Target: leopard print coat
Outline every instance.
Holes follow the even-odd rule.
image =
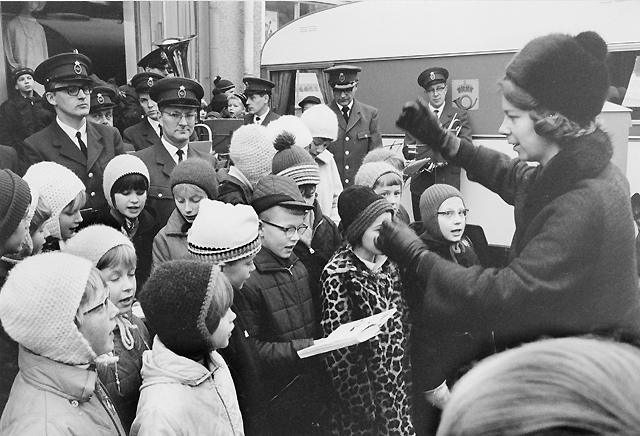
[[[382,327],[379,335],[365,342],[328,353],[326,359],[338,400],[334,404],[332,424],[334,435],[415,435],[409,412],[409,400],[407,392],[407,361],[405,352],[408,341],[408,326],[405,320],[406,305],[403,298],[398,267],[389,259],[377,271],[371,271],[353,252],[348,244],[335,254],[324,269],[321,278],[322,283],[323,315],[321,323],[325,336],[329,334],[342,324],[381,312],[395,306],[398,312]]]

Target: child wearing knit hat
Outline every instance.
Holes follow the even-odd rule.
[[[96,219],[96,223],[107,225],[117,230],[128,237],[134,245],[137,255],[136,279],[139,287],[143,285],[149,275],[151,267],[151,255],[153,242],[156,232],[156,224],[155,211],[146,204],[149,185],[149,172],[144,162],[136,156],[129,154],[123,154],[112,159],[105,168],[103,176],[103,191],[110,208],[100,212]]]
[[[0,219],[0,255],[15,253],[21,249],[23,241],[28,232],[28,218],[29,206],[31,202],[31,193],[28,183],[10,170],[0,170],[0,209],[4,215]]]
[[[342,226],[348,243],[336,252],[322,272],[322,288],[323,308],[321,326],[326,337],[342,324],[376,314],[395,307],[397,311],[382,328],[379,335],[355,347],[347,347],[332,351],[326,355],[326,362],[332,377],[333,385],[338,401],[334,402],[333,417],[333,434],[396,434],[415,435],[409,412],[409,398],[405,376],[408,369],[405,351],[408,344],[408,328],[399,269],[396,264],[385,256],[376,248],[374,241],[383,222],[392,220],[394,210],[391,204],[367,186],[354,185],[345,189],[340,196],[338,203]],[[368,392],[355,396],[353,392]]]
[[[231,119],[232,118],[239,119],[243,119],[246,112],[246,103],[247,99],[244,94],[233,93],[227,96],[227,108]]]
[[[101,274],[88,260],[67,253],[53,252],[29,257],[15,266],[0,293],[0,320],[8,335],[20,345],[19,356],[20,371],[14,382],[9,399],[0,422],[0,431],[3,435],[60,434],[62,428],[66,434],[125,434],[110,398],[97,376],[94,364],[98,357],[111,352],[113,348],[113,331],[118,310],[111,301]]]
[[[323,211],[338,225],[340,219],[337,208],[338,198],[343,189],[336,163],[331,153],[326,148],[331,142],[336,140],[338,136],[338,120],[334,112],[327,106],[323,104],[318,104],[304,111],[300,118],[312,134],[313,140],[306,148],[319,166],[320,182],[317,187],[317,198]]]
[[[109,226],[101,225],[93,225],[83,229],[70,239],[63,251],[89,260],[102,274],[106,281],[111,301],[120,311],[115,317],[116,325],[114,332],[114,348],[113,353],[118,361],[98,366],[98,374],[114,403],[127,433],[135,417],[142,380],[140,374],[143,352],[149,349],[150,339],[148,330],[144,324],[132,311],[137,286],[135,273],[137,260],[134,245],[125,235]]]
[[[218,174],[220,181],[220,186],[218,200],[226,203],[237,204],[250,204],[253,197],[253,190],[260,179],[271,173],[271,164],[275,151],[272,141],[267,133],[266,127],[258,124],[250,124],[239,127],[232,135],[229,152],[232,164],[229,169],[221,169]]]
[[[378,194],[389,201],[394,208],[394,213],[399,220],[408,224],[410,220],[407,210],[400,204],[402,199],[403,185],[403,179],[401,171],[400,171],[389,163],[381,160],[382,161],[371,161],[362,165],[356,174],[354,184],[370,187]]]
[[[140,391],[140,401],[131,434],[244,435],[243,422],[232,377],[225,361],[216,350],[227,347],[234,325],[235,314],[231,309],[234,294],[231,285],[218,266],[212,263],[194,260],[172,260],[164,263],[155,268],[145,286],[145,290],[140,296],[141,304],[150,325],[156,333],[152,349],[144,354],[142,371],[143,381]]]
[[[45,225],[49,233],[42,251],[52,251],[59,250],[69,238],[75,234],[83,220],[81,209],[84,205],[87,198],[84,184],[71,170],[57,163],[45,161],[34,164],[26,172],[24,178],[30,185],[35,187],[51,209],[51,218],[47,220]]]
[[[172,213],[167,223],[154,238],[152,252],[152,267],[156,267],[162,262],[173,259],[182,259],[188,256],[187,232],[193,223],[199,211],[200,201],[207,198],[214,200],[218,197],[218,183],[213,166],[205,160],[197,158],[189,158],[177,165],[171,173],[170,183],[176,207]]]

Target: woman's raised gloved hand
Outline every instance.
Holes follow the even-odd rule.
[[[379,234],[375,241],[375,244],[379,250],[401,266],[413,269],[418,265],[414,265],[422,253],[429,251],[426,246],[414,231],[404,223],[395,221],[384,221],[380,229]]]
[[[406,103],[403,107],[400,115],[396,121],[396,126],[404,130],[413,136],[420,142],[427,145],[437,151],[441,151],[446,143],[448,132],[442,128],[437,117],[429,108],[427,103],[421,97],[415,101]]]

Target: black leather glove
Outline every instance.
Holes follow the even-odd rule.
[[[379,234],[375,241],[375,245],[379,250],[401,266],[411,269],[415,268],[417,261],[421,254],[428,251],[427,247],[413,230],[404,223],[395,221],[384,221],[380,229]]]
[[[445,145],[448,132],[440,126],[439,120],[430,110],[427,103],[419,97],[416,101],[405,104],[400,115],[396,121],[396,126],[404,130],[413,136],[420,142],[427,145],[436,151],[441,151]]]

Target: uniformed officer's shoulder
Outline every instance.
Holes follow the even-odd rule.
[[[357,103],[360,106],[363,111],[371,113],[377,113],[378,111],[378,109],[370,105],[368,105],[358,100],[354,100],[354,107]]]

